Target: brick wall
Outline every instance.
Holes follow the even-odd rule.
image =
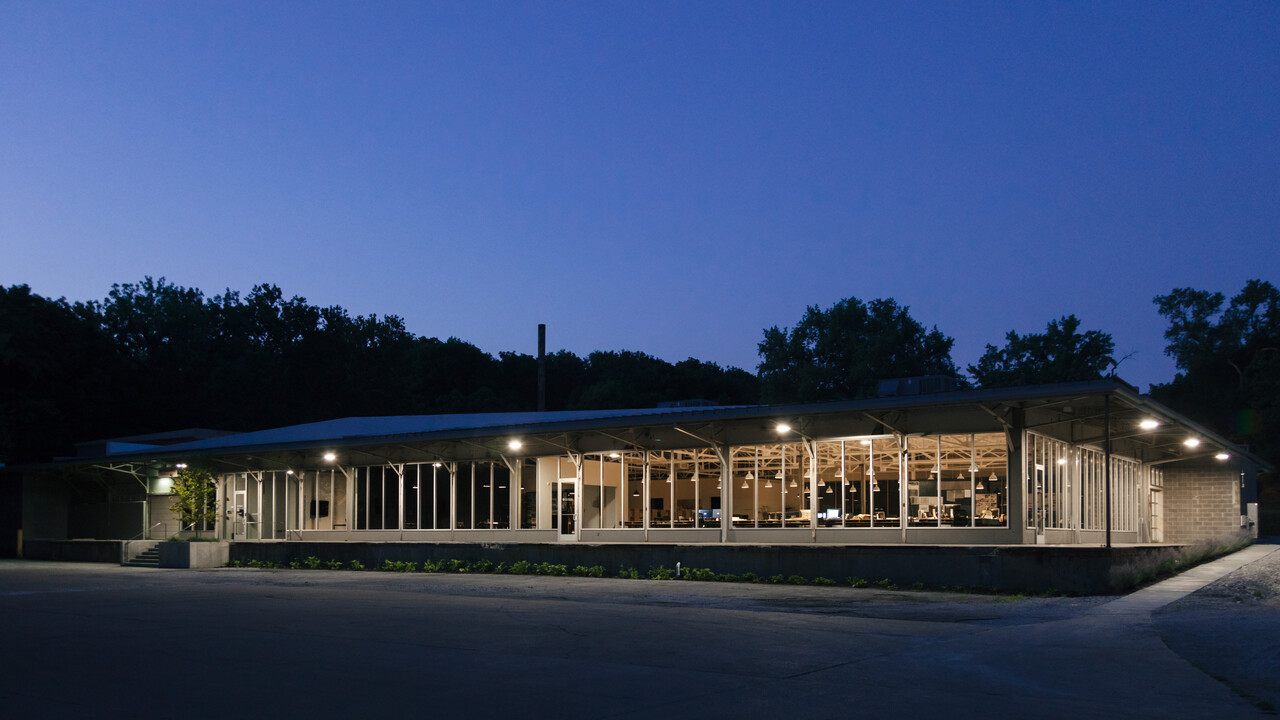
[[[1166,467],[1164,471],[1164,512],[1165,524],[1164,541],[1171,543],[1191,543],[1203,540],[1233,537],[1240,535],[1240,493],[1238,473],[1232,468],[1210,467],[1175,469]]]

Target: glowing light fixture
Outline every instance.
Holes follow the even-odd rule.
[[[1143,419],[1139,424],[1139,427],[1144,430],[1151,430],[1156,428],[1159,426],[1159,422],[1153,419]]]
[[[178,469],[185,469],[189,466],[185,463],[178,463],[174,466]]]
[[[826,486],[826,488],[825,492],[828,494],[832,494],[833,490],[831,486]]]
[[[1190,437],[1184,441],[1184,445],[1190,448],[1194,448],[1200,446],[1201,442],[1198,438],[1194,437]]]
[[[1057,460],[1057,464],[1061,466],[1062,465],[1066,465],[1068,460],[1064,458],[1060,458]]]
[[[1215,454],[1215,458],[1219,460],[1226,460],[1230,458],[1230,454],[1224,452],[1220,452]]]
[[[296,473],[291,469],[290,469],[286,471],[286,475],[292,476]]]
[[[519,450],[523,447],[523,443],[518,439],[511,439],[507,445],[509,449],[514,450]]]
[[[619,453],[615,452],[611,452],[608,456],[612,459],[616,459],[621,457]]]
[[[328,462],[334,462],[336,459],[336,454],[332,452],[327,452],[323,454],[323,459]]]
[[[741,489],[749,489],[748,479],[744,479],[743,483],[742,484]],[[749,473],[748,478],[750,475]]]
[[[780,423],[775,427],[776,431],[780,434],[784,434],[790,432],[791,428],[788,424],[784,423]]]

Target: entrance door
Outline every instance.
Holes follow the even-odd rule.
[[[229,520],[232,540],[242,540],[247,539],[246,524],[247,509],[246,511],[247,495],[246,490],[235,490],[232,496],[232,502],[229,511]]]
[[[577,531],[576,516],[576,483],[572,481],[562,481],[558,483],[559,489],[556,499],[556,509],[560,540],[575,540]]]

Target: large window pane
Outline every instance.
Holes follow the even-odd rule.
[[[1008,453],[1006,437],[1003,433],[986,433],[974,435],[976,475],[974,513],[976,526],[1004,526],[1007,521],[1007,498],[1009,485],[1008,468]]]
[[[731,448],[732,465],[733,519],[734,527],[755,527],[758,515],[757,496],[759,481],[759,449],[753,446]]]
[[[973,517],[973,487],[976,477],[977,468],[973,463],[973,435],[944,435],[939,438],[940,452],[940,474],[941,508],[940,521],[942,525],[953,527],[971,527]]]
[[[720,526],[721,518],[721,464],[718,456],[713,449],[698,449],[694,456],[694,475],[697,498],[697,526],[705,528],[715,528]]]
[[[900,526],[900,453],[897,440],[893,438],[871,440],[871,466],[869,470],[869,479],[871,483],[872,507],[872,527]]]

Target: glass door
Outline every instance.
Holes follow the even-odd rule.
[[[577,529],[576,518],[576,483],[572,481],[559,481],[558,486],[559,490],[556,499],[556,511],[558,518],[559,535],[562,540],[575,538]]]

